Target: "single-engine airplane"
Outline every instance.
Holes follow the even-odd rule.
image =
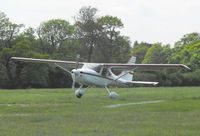
[[[108,90],[108,86],[114,85],[115,86],[129,86],[135,84],[140,84],[157,85],[158,83],[159,82],[141,81],[132,81],[133,77],[133,74],[135,70],[146,71],[152,71],[157,70],[161,68],[182,68],[187,70],[191,70],[188,66],[181,64],[136,64],[136,57],[131,57],[128,63],[95,63],[79,62],[79,56],[78,56],[76,61],[66,61],[58,60],[40,59],[30,58],[14,57],[10,58],[15,61],[30,62],[44,63],[53,64],[65,71],[71,74],[71,76],[73,80],[72,87],[75,91],[75,97],[80,98],[84,95],[85,91],[84,85],[89,86],[94,85],[96,86],[105,88],[107,90],[109,98],[113,99],[118,97],[119,96],[116,92]],[[113,71],[113,69],[120,69],[121,73],[117,75]],[[76,90],[75,89],[75,83],[77,83],[81,86]],[[70,67],[73,68],[71,71],[69,69]],[[67,64],[67,66],[63,65]]]

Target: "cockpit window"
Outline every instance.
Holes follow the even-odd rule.
[[[106,68],[103,68],[101,75],[105,77],[107,77],[111,76],[111,75],[110,71]]]
[[[102,66],[97,66],[93,68],[92,69],[98,73],[100,73],[101,67]]]
[[[100,73],[101,69],[101,65],[97,64],[93,63],[95,64],[87,63],[85,63],[83,67],[84,68],[88,68],[93,70],[97,72],[98,73]]]
[[[102,76],[107,76],[108,70],[105,68],[103,68],[102,73],[101,72]]]

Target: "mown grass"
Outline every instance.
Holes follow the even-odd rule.
[[[200,87],[184,87],[164,88],[158,87],[160,88],[145,88],[113,89],[121,95],[118,100],[110,100],[107,96],[106,91],[103,89],[90,88],[82,99],[75,98],[73,91],[70,89],[42,89],[8,90],[0,90],[0,136],[92,136],[96,135],[101,136],[195,136],[200,135]],[[116,108],[107,108],[104,106],[115,104],[122,104],[146,101],[151,101],[154,100],[164,100],[159,103],[142,104],[125,106]]]

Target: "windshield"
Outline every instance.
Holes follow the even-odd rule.
[[[97,73],[101,73],[100,72],[102,66],[100,64],[90,63],[85,63],[83,67],[84,68],[92,69],[93,70],[97,72]]]

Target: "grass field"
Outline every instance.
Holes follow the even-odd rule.
[[[116,92],[120,94],[119,99],[113,100],[109,99],[104,89],[89,88],[83,99],[76,99],[73,92],[71,89],[38,89],[16,90],[0,90],[0,136],[196,136],[200,135],[200,87],[187,87],[161,88],[143,88],[115,89]],[[111,108],[107,108],[106,106],[114,104],[126,104],[131,103],[130,105],[125,105],[121,107]],[[142,103],[145,102],[154,101],[156,100],[160,100],[160,102],[154,103]]]

